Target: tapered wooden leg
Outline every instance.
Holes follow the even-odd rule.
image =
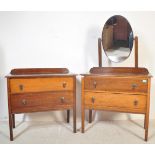
[[[12,114],[9,114],[9,122],[10,134],[10,141],[13,141],[13,123]]]
[[[149,114],[147,113],[145,117],[145,141],[149,140],[148,139],[148,133],[149,121]]]
[[[71,122],[70,121],[70,110],[67,110],[67,123]]]
[[[84,133],[85,123],[84,125],[85,121],[84,123],[85,119],[85,112],[84,99],[84,78],[82,78],[81,81],[82,86],[81,89],[81,93],[82,91],[81,95],[82,93],[81,100],[81,132]]]
[[[148,141],[148,129],[145,129],[145,141]]]
[[[76,133],[76,104],[73,108],[73,132]]]
[[[76,133],[76,77],[74,77],[74,98],[73,111],[73,132]]]
[[[13,128],[15,128],[15,114],[12,114],[12,116]]]
[[[89,123],[92,123],[92,110],[89,110]]]
[[[144,130],[146,127],[146,113],[144,116]]]
[[[81,129],[82,133],[84,133],[85,123],[85,111],[83,107],[82,109],[82,113],[81,120],[82,118],[81,123]]]
[[[148,82],[148,89],[147,102],[146,110],[145,117],[145,126],[144,124],[145,132],[145,141],[149,140],[148,139],[148,135],[149,121],[149,116],[150,102],[150,88],[151,80],[149,77]]]

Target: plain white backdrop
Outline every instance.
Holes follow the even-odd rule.
[[[0,12],[0,120],[8,120],[6,82],[5,76],[14,68],[24,68],[41,67],[45,68],[56,67],[67,67],[72,73],[83,73],[88,72],[91,67],[98,66],[98,60],[97,41],[98,37],[101,37],[102,29],[107,19],[113,15],[120,14],[127,18],[131,25],[135,35],[139,36],[139,66],[148,68],[151,74],[155,76],[155,45],[154,41],[155,31],[155,12]],[[24,117],[26,120],[51,121],[59,121],[63,120],[64,112],[46,112],[42,113],[38,113],[22,115],[17,115],[17,120],[21,121]],[[143,115],[133,115],[120,113],[104,112],[96,112],[96,120],[131,119],[144,119]],[[103,66],[122,66],[126,67],[129,66],[134,67],[134,49],[128,60],[118,64],[114,63],[110,63],[103,52]],[[155,103],[154,105],[155,83],[154,78],[152,78],[151,95],[150,118],[155,120]],[[77,78],[77,116],[80,120],[80,103],[81,105],[80,96],[80,75]]]

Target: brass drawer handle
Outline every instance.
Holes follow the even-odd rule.
[[[27,102],[24,98],[22,101],[22,105],[26,105],[27,103]]]
[[[139,86],[137,84],[133,84],[131,85],[133,90],[134,89]]]
[[[95,101],[95,97],[92,97],[92,103],[96,102]]]
[[[20,91],[23,91],[24,87],[22,84],[20,85],[19,86]]]
[[[64,103],[64,99],[66,98],[62,97],[59,99],[61,99],[61,103]]]
[[[63,82],[62,86],[63,84],[63,88],[66,88],[67,83],[65,82]]]
[[[138,101],[136,99],[134,102],[134,106],[137,106],[138,105]]]
[[[97,82],[95,81],[93,83],[95,89],[97,85]]]

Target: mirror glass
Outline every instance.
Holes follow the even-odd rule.
[[[133,32],[131,27],[127,19],[122,16],[118,15],[115,15],[108,19],[105,24],[102,33],[102,42],[103,48],[107,56],[111,61],[115,62],[119,62],[123,61],[128,58],[132,50],[133,46],[133,41],[134,37],[133,36]]]

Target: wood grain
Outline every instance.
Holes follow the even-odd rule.
[[[67,111],[67,121],[69,124],[70,110],[73,110],[73,131],[75,134],[76,130],[76,75],[74,74],[68,74],[68,69],[63,68],[57,69],[59,68],[48,68],[44,69],[34,68],[28,68],[26,69],[16,69],[12,70],[10,75],[6,76],[8,89],[7,88],[8,94],[9,121],[10,133],[10,139],[12,142],[13,138],[13,127],[15,127],[15,114],[28,113],[35,112],[39,112],[55,110],[63,110]]]
[[[26,79],[28,78],[16,79],[10,79],[10,83],[11,93],[20,93],[33,92],[37,92],[52,91],[52,90],[56,91],[73,90],[73,78],[63,77],[56,78],[52,77],[53,78],[32,78]],[[21,88],[22,85],[22,90]]]
[[[84,78],[82,78],[81,81],[81,86],[82,84],[81,90],[82,94],[81,99],[81,132],[84,133],[85,131],[85,100],[84,95],[85,97],[84,86]]]
[[[12,112],[11,101],[11,97],[9,93],[8,93],[8,109],[9,121],[9,125],[10,137],[10,141],[13,141],[13,123]],[[7,91],[9,92],[10,90],[10,79],[7,79]]]
[[[146,113],[146,95],[136,95],[118,94],[102,93],[86,92],[85,95],[85,105],[90,106],[90,108],[94,109],[99,108],[104,109],[108,109],[108,107],[113,107],[111,108],[115,109],[115,107],[119,108],[123,111],[130,110],[132,112],[137,112]],[[94,98],[94,102],[92,102],[92,98]]]
[[[137,35],[134,39],[135,41],[135,45],[134,43],[135,47],[134,46],[135,49],[135,68],[139,69],[138,68],[138,39]]]
[[[140,92],[147,93],[148,82],[147,78],[131,78],[121,77],[117,78],[111,77],[108,78],[104,77],[100,77],[93,76],[89,77],[85,77],[85,90],[91,90],[96,91],[101,90],[108,91],[125,92],[123,91],[128,92],[136,93]]]
[[[102,42],[101,38],[98,38],[98,57],[99,67],[102,67],[102,49],[101,40]]]
[[[148,84],[148,88],[147,101],[146,109],[145,120],[144,119],[145,123],[145,141],[149,140],[148,139],[148,134],[149,122],[149,118],[150,104],[150,89],[151,83],[151,79],[149,79]]]
[[[17,69],[12,69],[10,73],[13,75],[26,75],[31,74],[29,75],[36,74],[65,74],[69,73],[69,70],[66,68],[15,68]]]
[[[90,69],[90,73],[93,74],[104,74],[109,75],[107,74],[112,75],[117,75],[121,74],[128,75],[148,75],[149,73],[147,69],[146,68],[142,68],[126,67],[94,67]]]
[[[12,111],[13,113],[17,113],[19,112],[21,113],[29,111],[30,112],[37,111],[39,108],[39,111],[43,111],[41,109],[45,110],[58,109],[64,109],[71,108],[73,104],[73,93],[71,92],[60,92],[52,93],[54,92],[49,92],[47,93],[35,93],[19,94],[11,95],[11,105]]]

